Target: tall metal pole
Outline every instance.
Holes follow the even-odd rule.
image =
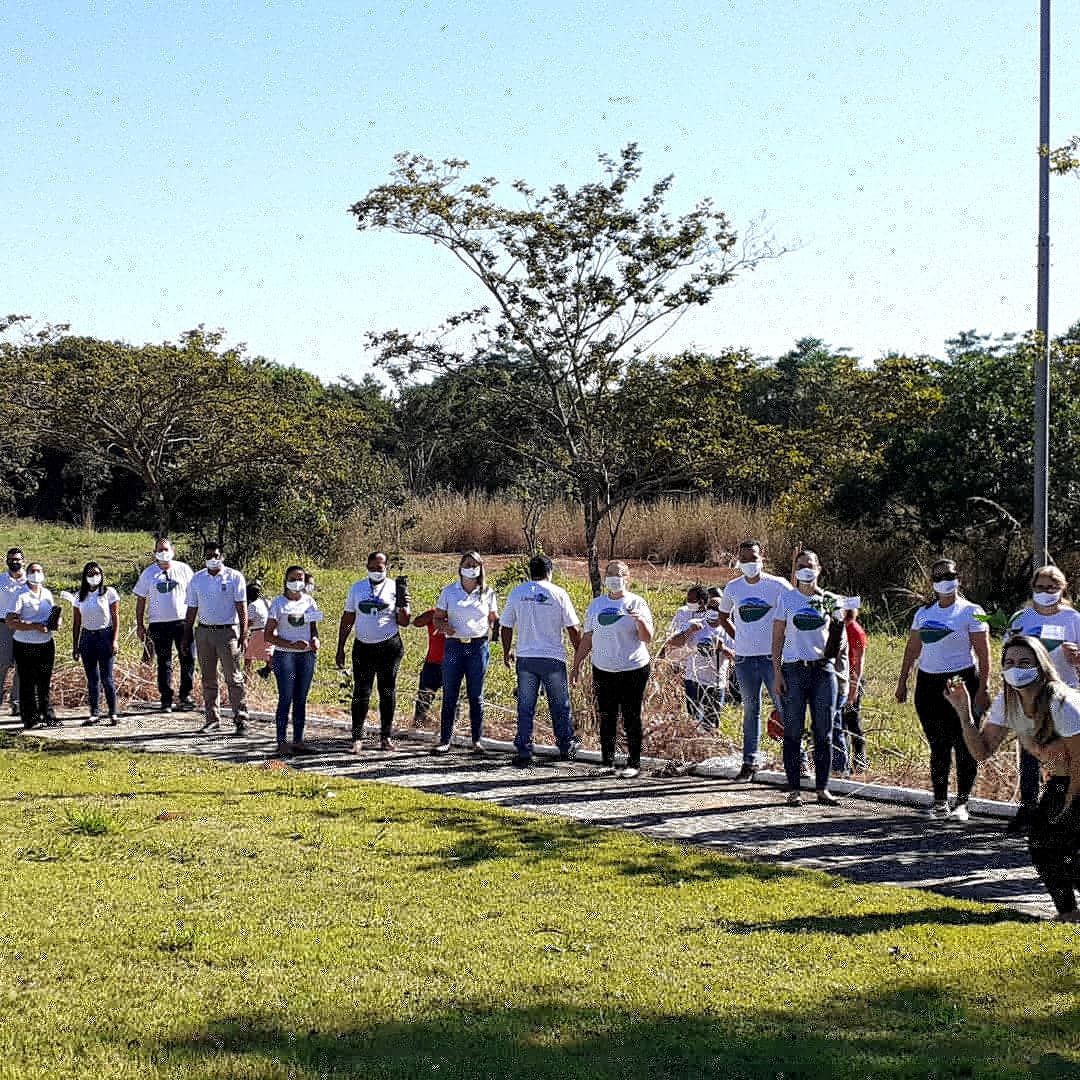
[[[1040,40],[1039,196],[1038,270],[1037,285],[1037,328],[1039,339],[1035,360],[1034,381],[1035,401],[1034,452],[1033,554],[1036,566],[1048,563],[1048,516],[1050,349],[1048,326],[1050,249],[1049,236],[1050,66],[1050,0],[1041,0]]]

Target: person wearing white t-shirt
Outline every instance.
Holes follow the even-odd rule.
[[[687,650],[681,661],[684,691],[688,713],[699,722],[714,730],[718,727],[720,714],[725,702],[730,660],[733,656],[731,637],[722,626],[718,600],[710,600],[706,588],[696,585],[688,589],[686,604],[677,611],[674,617],[670,636],[664,647]]]
[[[796,588],[783,593],[774,615],[772,650],[775,690],[780,699],[784,725],[783,757],[788,789],[788,805],[801,805],[801,775],[802,739],[809,708],[813,740],[816,800],[820,805],[835,806],[839,801],[828,789],[831,764],[831,736],[837,696],[836,655],[843,632],[841,598],[820,588],[821,565],[816,553],[799,547],[795,560]]]
[[[762,762],[759,750],[761,735],[761,696],[763,688],[779,709],[774,682],[774,671],[771,652],[773,619],[782,596],[793,588],[786,580],[765,572],[762,545],[758,540],[748,539],[740,543],[738,551],[739,576],[726,584],[720,603],[721,623],[734,640],[734,668],[743,706],[743,731],[742,766],[735,780],[753,780],[757,768]]]
[[[605,569],[605,593],[593,600],[586,610],[583,634],[574,656],[571,681],[577,683],[582,662],[591,654],[594,696],[600,720],[601,759],[604,772],[614,772],[618,722],[621,713],[627,744],[627,763],[618,775],[629,778],[639,775],[642,744],[642,706],[651,669],[649,647],[655,631],[652,614],[644,598],[628,591],[629,567],[622,560],[612,560]]]
[[[182,650],[190,652],[194,639],[201,675],[206,720],[199,731],[203,733],[220,727],[220,711],[218,669],[220,665],[232,709],[235,733],[240,734],[247,729],[248,712],[243,669],[243,647],[247,634],[246,580],[242,573],[224,564],[219,546],[211,542],[204,545],[205,569],[194,574],[187,588],[185,626]],[[196,615],[199,621],[195,628]]]
[[[1047,565],[1035,570],[1031,578],[1032,600],[1013,616],[1005,633],[1006,641],[1016,633],[1039,638],[1049,652],[1062,681],[1075,689],[1079,685],[1077,665],[1080,660],[1080,615],[1067,598],[1068,582],[1063,572],[1057,566]],[[1019,770],[1020,809],[1009,825],[1008,832],[1022,832],[1031,818],[1039,795],[1040,769],[1038,760],[1019,744]]]
[[[352,753],[360,753],[362,749],[363,731],[373,689],[377,679],[380,722],[380,748],[385,751],[396,750],[392,738],[396,704],[396,685],[404,648],[399,629],[410,624],[410,611],[405,579],[396,582],[387,576],[387,556],[381,552],[370,552],[367,561],[367,576],[352,585],[340,620],[336,660],[339,668],[345,668],[345,642],[351,630],[354,635],[351,659],[353,672],[352,721]]]
[[[41,563],[31,562],[26,570],[27,584],[16,596],[6,621],[13,634],[13,644],[20,682],[20,698],[21,716],[25,730],[41,725],[61,726],[50,704],[50,686],[55,660],[54,635],[59,626],[60,609],[55,605],[51,591],[45,587],[45,573]]]
[[[8,628],[6,619],[14,605],[15,596],[26,587],[25,557],[20,547],[11,547],[6,554],[7,571],[0,574],[0,706],[3,702],[7,675],[11,671],[10,714],[18,717],[20,692],[17,668],[15,664],[12,631]]]
[[[106,585],[102,568],[98,562],[92,561],[84,565],[78,591],[73,603],[72,652],[73,659],[82,661],[87,680],[89,715],[82,723],[87,726],[99,723],[100,693],[104,690],[110,725],[116,725],[118,717],[116,694],[113,673],[115,657],[118,652],[119,624],[118,617],[119,597],[115,589]]]
[[[278,691],[278,701],[275,718],[278,754],[303,753],[308,749],[303,739],[306,718],[306,702],[315,671],[316,658],[320,642],[317,628],[322,616],[312,596],[305,592],[305,573],[302,566],[288,566],[285,574],[282,593],[270,602],[264,633],[266,642],[272,649],[272,664]],[[289,745],[286,740],[291,710],[293,725],[293,743]]]
[[[936,597],[917,609],[903,657],[895,696],[898,704],[907,701],[909,673],[917,660],[919,665],[913,704],[930,748],[930,768],[933,799],[930,816],[935,819],[949,818],[948,789],[952,754],[956,760],[957,801],[951,815],[960,822],[968,819],[967,802],[977,777],[977,762],[967,748],[956,714],[942,696],[946,683],[962,677],[980,715],[989,708],[989,634],[983,609],[961,596],[956,563],[944,558],[931,566],[931,580]]]
[[[972,714],[971,699],[966,679],[956,675],[944,685],[943,698],[955,710],[967,749],[977,761],[984,761],[996,751],[1010,730],[1033,756],[1047,767],[1050,777],[1031,820],[1028,843],[1033,865],[1053,901],[1059,922],[1080,922],[1076,896],[1080,885],[1080,692],[1061,681],[1059,671],[1039,638],[1016,634],[1004,646],[1001,659],[1004,688],[991,705],[989,714],[980,731]]]
[[[442,671],[443,683],[439,741],[432,753],[446,754],[450,748],[461,683],[465,681],[470,713],[470,727],[473,753],[483,754],[483,687],[490,656],[489,639],[498,618],[497,594],[486,583],[483,562],[478,552],[471,551],[464,554],[459,561],[458,579],[441,590],[435,609],[434,626],[446,639]]]
[[[533,727],[539,688],[542,683],[548,701],[554,735],[561,760],[571,760],[578,746],[574,733],[563,634],[565,630],[575,650],[580,640],[580,624],[568,592],[551,582],[553,563],[546,555],[531,556],[529,563],[530,581],[517,585],[509,595],[501,615],[500,628],[504,665],[515,670],[517,682],[517,730],[513,765],[526,768],[531,762],[533,750]],[[515,626],[517,630],[517,648],[512,648]]]
[[[193,699],[195,658],[192,652],[183,650],[187,589],[194,572],[188,564],[176,559],[174,546],[166,535],[155,541],[154,562],[143,570],[133,590],[136,601],[136,635],[144,643],[148,637],[156,659],[157,682],[162,712],[172,712],[174,707],[173,676],[173,653],[177,655],[180,672],[178,707],[183,710],[193,710],[197,707]]]

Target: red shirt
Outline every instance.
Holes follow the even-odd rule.
[[[444,635],[437,633],[433,624],[429,622],[426,627],[428,635],[428,650],[425,658],[425,662],[438,664],[442,664],[444,659],[445,645],[446,639]]]
[[[847,623],[845,628],[849,650],[849,654],[851,667],[862,671],[862,663],[867,641],[867,636],[864,629],[856,619]]]

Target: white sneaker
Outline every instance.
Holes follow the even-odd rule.
[[[968,822],[970,817],[969,811],[966,802],[958,802],[952,810],[950,816],[954,820],[960,822]]]
[[[943,820],[949,817],[949,810],[947,802],[934,802],[927,814],[932,820]]]
[[[450,743],[441,743],[432,748],[431,753],[437,755],[444,755],[449,753],[450,749]]]
[[[621,778],[635,778],[639,776],[641,770],[637,767],[631,766],[627,766],[617,771],[617,776]]]

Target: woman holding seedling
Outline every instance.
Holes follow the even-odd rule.
[[[618,775],[629,778],[639,775],[642,740],[642,704],[650,673],[649,645],[654,631],[652,614],[644,598],[628,591],[629,568],[625,562],[614,560],[605,569],[605,593],[593,600],[586,611],[583,633],[574,655],[571,682],[577,682],[581,665],[587,656],[592,655],[593,688],[599,717],[602,764],[604,772],[614,772],[618,721],[621,712],[627,743],[627,763]]]
[[[1047,767],[1050,777],[1033,816],[1028,840],[1032,862],[1054,902],[1059,922],[1080,922],[1077,906],[1077,890],[1080,886],[1080,692],[1064,684],[1049,653],[1038,638],[1016,634],[1004,646],[1001,663],[1004,687],[991,706],[989,716],[981,730],[975,725],[966,678],[956,674],[945,683],[944,699],[957,715],[967,749],[978,762],[988,759],[998,748],[1011,730],[1026,750]]]
[[[933,798],[930,817],[940,820],[951,816],[947,799],[952,753],[956,753],[957,799],[951,814],[956,821],[968,821],[967,802],[976,779],[977,763],[967,747],[956,714],[942,695],[947,684],[958,678],[963,681],[979,715],[991,707],[988,691],[989,667],[989,638],[984,609],[961,596],[956,564],[944,558],[934,563],[930,573],[935,596],[916,611],[903,659],[895,696],[898,703],[906,702],[910,672],[917,660],[919,667],[913,703],[930,747],[930,767]]]

